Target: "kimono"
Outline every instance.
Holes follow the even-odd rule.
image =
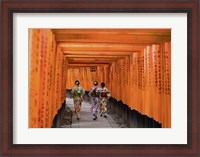
[[[79,85],[78,85],[74,86],[74,87],[71,92],[72,92],[73,96],[74,104],[75,113],[77,114],[77,119],[81,118],[80,117],[81,106],[83,99],[83,95],[85,94],[85,90]]]
[[[91,107],[93,118],[93,120],[96,120],[97,118],[97,114],[99,106],[99,102],[100,88],[98,86],[94,86],[90,91],[88,94],[91,98],[92,106]]]
[[[106,115],[107,111],[107,107],[108,99],[107,94],[110,93],[108,89],[105,87],[104,87],[100,89],[100,105],[99,103],[100,107],[99,105],[100,115],[106,117],[108,117]]]

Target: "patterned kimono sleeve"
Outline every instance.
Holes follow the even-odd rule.
[[[99,96],[101,99],[102,88],[99,89],[100,93],[100,96]]]
[[[101,92],[101,88],[97,88],[97,92],[100,96]]]

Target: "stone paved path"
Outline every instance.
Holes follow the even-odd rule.
[[[98,116],[97,120],[93,120],[93,118],[92,114],[90,110],[91,105],[90,102],[86,102],[86,101],[83,102],[81,107],[80,118],[78,121],[76,118],[76,114],[74,113],[73,100],[74,99],[67,98],[66,101],[66,105],[73,111],[72,124],[71,128],[120,128],[119,124],[116,123],[116,122],[111,115],[107,114],[107,118],[103,117],[102,118],[98,112]]]

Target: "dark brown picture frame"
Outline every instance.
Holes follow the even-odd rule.
[[[92,0],[68,0],[64,1],[58,0],[45,0],[41,1],[37,0],[32,1],[26,0],[3,0],[1,3],[1,76],[1,84],[0,88],[1,92],[0,115],[0,122],[1,126],[0,135],[1,138],[0,151],[1,156],[124,156],[185,156],[200,157],[200,152],[199,148],[200,138],[199,106],[198,105],[199,87],[198,83],[199,71],[199,36],[200,32],[199,25],[199,20],[200,16],[199,9],[200,5],[198,0],[125,0],[102,1]],[[187,134],[188,143],[180,145],[172,144],[149,144],[151,145],[144,144],[140,145],[134,144],[107,144],[101,145],[97,144],[91,145],[85,145],[77,144],[73,145],[67,144],[64,145],[60,144],[13,144],[13,74],[13,20],[13,13],[109,13],[187,13],[188,19],[187,33],[188,37],[187,62],[188,66],[187,73],[187,94],[188,98],[187,105],[187,110],[188,130]]]

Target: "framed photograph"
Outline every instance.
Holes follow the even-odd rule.
[[[1,156],[92,156],[192,156],[197,157],[200,155],[199,146],[199,115],[198,100],[199,92],[198,88],[199,58],[198,54],[199,50],[199,7],[200,5],[198,0],[164,0],[122,1],[118,0],[114,1],[92,1],[88,0],[72,1],[25,1],[5,1],[1,1],[1,8],[2,12],[1,17],[1,43],[2,47],[1,60],[1,121]],[[101,42],[103,37],[107,37],[108,42],[115,42],[114,46],[119,46],[120,41],[112,36],[106,36],[105,32],[113,33],[117,35],[121,31],[120,37],[126,37],[126,41],[127,47],[123,49],[127,54],[131,46],[130,41],[135,40],[140,40],[141,38],[133,36],[127,36],[137,30],[150,32],[167,32],[170,37],[169,41],[171,50],[170,66],[171,72],[170,109],[162,110],[168,112],[168,119],[162,119],[164,128],[130,128],[110,129],[66,128],[50,128],[36,125],[30,121],[31,111],[29,107],[30,78],[29,69],[31,61],[30,56],[30,36],[36,29],[50,30],[58,34],[63,31],[67,32],[74,31],[75,33],[57,36],[61,46],[65,36],[72,46],[74,35],[79,41],[79,46],[85,46],[84,39],[95,42]],[[78,35],[77,30],[80,32],[87,31],[92,32],[104,30],[104,35],[100,34],[96,36]],[[93,64],[91,64],[90,72],[95,72],[99,69]],[[107,58],[103,58],[106,63],[115,60],[107,55]],[[70,51],[73,51],[73,45],[70,50],[63,48],[70,59]],[[81,62],[76,59],[72,58],[71,63]],[[80,61],[84,64],[88,56]],[[160,36],[157,40],[161,41],[164,37]],[[169,90],[167,85],[166,81],[166,92]],[[148,47],[144,53],[148,54]],[[53,45],[48,48],[53,50]],[[83,51],[93,50],[88,48]],[[101,50],[103,46],[102,47],[94,50]],[[93,62],[92,58],[88,59]]]

